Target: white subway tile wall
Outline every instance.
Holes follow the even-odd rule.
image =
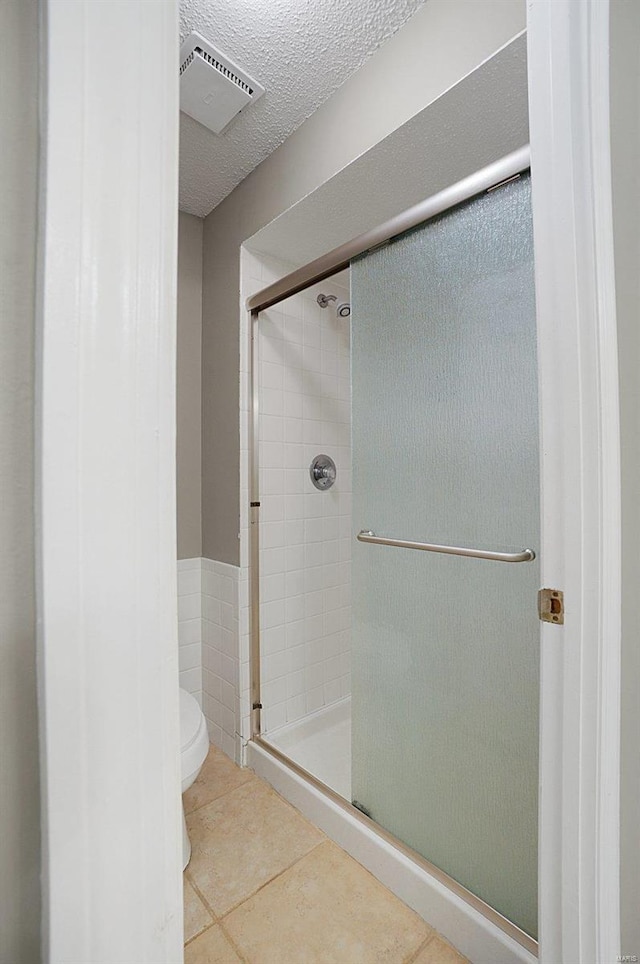
[[[263,731],[268,732],[350,696],[350,554],[351,534],[350,405],[350,319],[338,319],[333,307],[323,310],[316,304],[317,293],[335,294],[339,301],[349,301],[349,289],[330,280],[266,312],[260,321],[259,358],[260,395],[261,595]],[[243,299],[286,273],[293,267],[242,251],[242,316],[240,356],[241,458],[240,567],[205,559],[178,560],[179,655],[180,685],[196,696],[206,716],[211,741],[239,763],[250,735],[249,480],[249,370],[251,327]],[[333,489],[321,493],[312,486],[308,472],[312,457],[323,452],[335,460],[339,475]]]
[[[193,694],[202,707],[202,638],[201,615],[201,558],[177,560],[178,599],[179,682],[181,687]]]
[[[334,294],[339,302],[349,300],[349,289],[329,279],[261,314],[258,340],[260,419],[260,565],[263,731],[267,733],[350,695],[350,619],[351,495],[350,383],[350,318],[337,318],[334,305],[322,310],[316,300],[318,293]],[[243,297],[287,273],[287,266],[243,253]],[[313,458],[322,452],[331,456],[337,465],[337,483],[328,491],[319,491],[312,485],[308,469]],[[248,609],[241,636],[241,697],[242,737],[249,737],[248,664]],[[247,483],[242,505],[248,505],[248,456],[247,433],[242,440],[244,470],[241,476]],[[243,373],[248,374],[248,330],[241,350]],[[248,512],[241,519],[241,543],[248,540]],[[241,400],[248,419],[247,382]]]
[[[210,740],[234,760],[240,761],[239,721],[240,717],[239,691],[240,687],[239,664],[239,597],[241,584],[245,587],[245,622],[248,618],[247,573],[242,580],[240,568],[204,558],[178,560],[178,625],[180,686],[195,696],[203,710],[207,723]]]
[[[201,572],[202,669],[203,709],[208,727],[210,740],[230,757],[239,762],[240,758],[239,729],[240,710],[239,701],[239,601],[240,571],[238,567],[203,558]]]

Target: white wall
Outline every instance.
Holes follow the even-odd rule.
[[[34,326],[38,135],[38,3],[34,0],[6,0],[0,4],[0,126],[3,132],[0,153],[0,493],[0,758],[0,961],[4,964],[32,964],[40,959],[40,824],[36,687],[33,491],[34,460]]]
[[[239,388],[236,375],[239,365],[239,322],[238,307],[240,245],[265,225],[393,131],[481,63],[525,27],[525,0],[431,0],[311,117],[205,219],[204,244],[203,311],[203,555],[234,564],[239,562],[238,530],[240,479]]]

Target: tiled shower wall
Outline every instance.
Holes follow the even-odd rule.
[[[329,280],[262,313],[260,322],[259,355],[260,398],[261,612],[263,730],[267,732],[297,720],[350,695],[350,585],[351,505],[350,398],[350,319],[337,317],[334,305],[322,310],[316,302],[317,293],[336,294],[338,301],[349,301],[349,288]],[[244,292],[254,291],[287,272],[288,266],[259,260],[249,255],[245,261]],[[314,455],[328,453],[337,465],[337,481],[329,491],[318,491],[310,482],[309,467]]]
[[[349,301],[348,279],[329,280],[267,311],[260,322],[261,492],[261,595],[263,728],[266,733],[350,696],[350,558],[351,552],[350,319],[337,319],[334,306],[322,310],[316,303],[317,293],[335,294],[339,301]],[[247,315],[242,328],[240,357],[241,471],[240,568],[203,558],[178,561],[180,685],[196,696],[205,712],[211,741],[240,762],[243,744],[250,738],[249,535],[249,415],[250,323]],[[291,266],[242,252],[242,300],[291,270]],[[324,452],[337,464],[338,478],[332,489],[321,493],[312,486],[308,470],[313,456]]]
[[[260,321],[260,368],[261,614],[263,729],[266,733],[350,696],[350,556],[351,550],[350,319],[338,319],[333,305],[323,310],[316,304],[317,293],[336,294],[338,301],[349,301],[348,283],[329,280],[265,312]],[[178,561],[180,685],[195,695],[205,712],[211,741],[240,762],[243,744],[250,738],[249,483],[249,413],[250,326],[248,316],[242,328],[240,360],[241,468],[240,567],[200,558]],[[242,252],[242,299],[289,272],[291,266]],[[337,464],[338,478],[331,491],[320,492],[312,486],[308,470],[314,455],[328,453]]]

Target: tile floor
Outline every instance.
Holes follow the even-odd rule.
[[[185,925],[185,964],[384,964],[464,964],[464,959],[418,916],[253,773],[240,768],[213,746],[198,779],[183,797],[193,854],[184,879]]]

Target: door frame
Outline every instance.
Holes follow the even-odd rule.
[[[117,839],[118,820],[108,820],[99,839],[89,833],[84,778],[98,766],[117,785],[123,761],[135,767],[140,754],[163,743],[158,763],[167,785],[178,785],[177,667],[175,580],[173,403],[174,384],[172,328],[175,301],[175,276],[177,148],[177,2],[158,0],[141,5],[46,0],[46,93],[50,114],[43,132],[43,183],[48,203],[41,227],[40,355],[39,490],[40,701],[45,849],[45,945],[53,957],[64,959],[69,938],[54,947],[58,924],[73,913],[76,956],[108,959],[112,936],[129,927],[141,960],[175,960],[179,954],[179,809],[161,802],[152,783],[133,783],[121,814],[138,812],[140,853],[157,885],[143,896],[148,913],[141,913],[134,881],[104,871],[105,842]],[[620,491],[618,397],[608,114],[609,0],[527,0],[537,299],[544,375],[541,381],[543,448],[543,584],[565,589],[565,627],[542,626],[540,955],[543,964],[614,959],[619,952]],[[104,452],[85,440],[109,422],[115,387],[101,380],[88,386],[96,405],[83,413],[61,404],[70,387],[88,379],[96,345],[74,337],[82,324],[99,320],[95,302],[68,297],[92,266],[83,259],[53,257],[77,241],[81,227],[98,231],[105,214],[98,180],[78,181],[70,177],[69,164],[92,145],[81,137],[92,117],[121,90],[124,63],[139,58],[138,30],[154,31],[157,74],[145,60],[126,90],[126,103],[139,103],[139,116],[124,111],[119,130],[143,129],[153,146],[112,194],[110,203],[122,206],[131,187],[156,205],[157,219],[138,239],[103,238],[103,254],[161,292],[149,315],[159,324],[157,368],[145,353],[132,351],[125,325],[116,324],[112,336],[129,354],[118,383],[118,392],[140,392],[145,430],[152,428],[166,442],[153,451],[135,444],[128,447],[130,492],[142,500],[126,534],[139,540],[135,574],[157,607],[155,621],[163,645],[147,630],[132,637],[126,664],[151,686],[143,704],[155,727],[141,730],[137,713],[130,720],[138,736],[114,756],[106,745],[80,744],[79,768],[72,773],[78,794],[65,778],[67,757],[77,743],[78,725],[68,725],[73,707],[85,723],[101,725],[99,700],[85,700],[85,683],[109,705],[113,681],[95,674],[86,640],[76,633],[71,647],[69,618],[80,598],[89,605],[81,543],[127,524],[120,507],[92,501],[78,513],[66,483],[77,483],[79,453],[85,483],[92,474],[106,484]],[[101,78],[89,71],[86,25],[97,27],[100,48],[113,65]],[[141,484],[152,470],[162,490],[163,517],[145,512]],[[95,589],[117,575],[118,559],[95,559]],[[91,158],[98,168],[113,148],[105,127]],[[74,197],[82,183],[82,221],[64,213],[64,202]],[[72,828],[82,874],[66,846]],[[122,279],[113,261],[111,282]],[[161,833],[150,832],[150,813]]]
[[[541,623],[540,860],[539,868],[540,959],[545,964],[615,960],[620,951],[619,838],[621,589],[621,522],[620,444],[609,116],[609,1],[603,0],[528,0],[529,99],[536,289],[540,367],[542,518],[541,574],[543,586],[565,591],[565,626]]]

